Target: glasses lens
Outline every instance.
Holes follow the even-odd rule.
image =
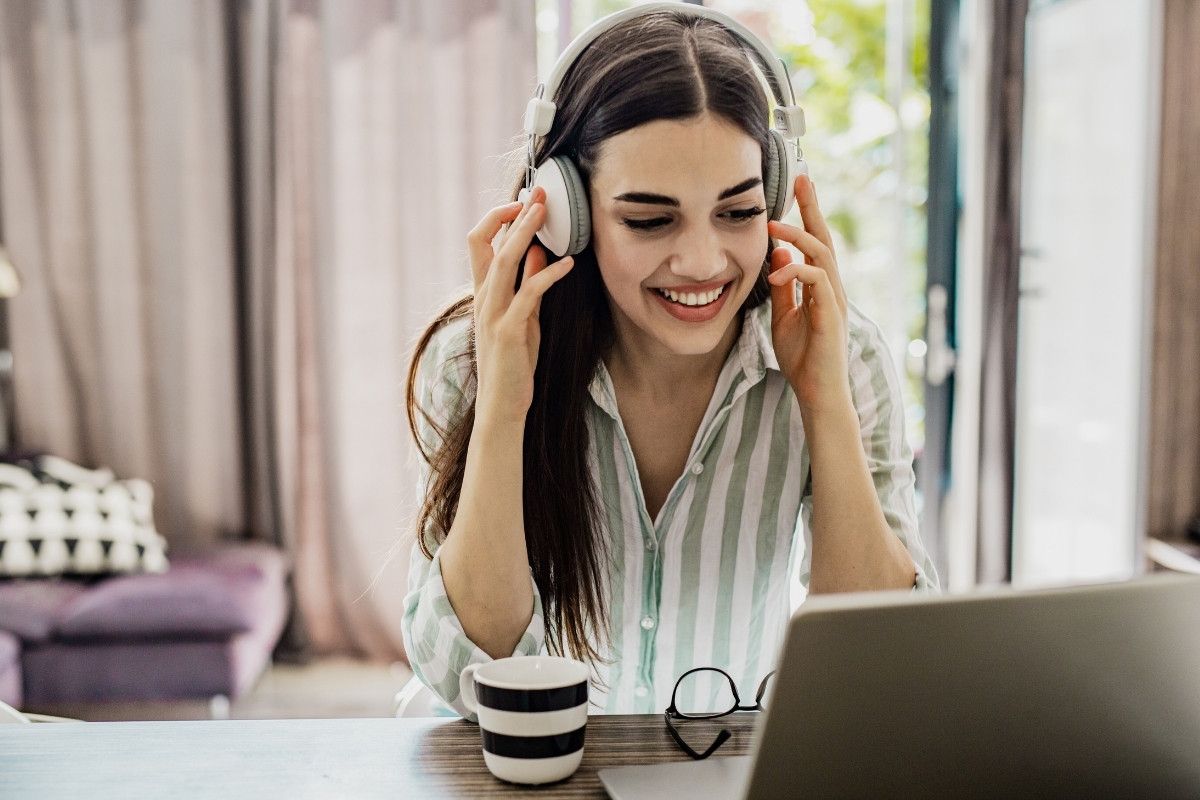
[[[727,713],[737,705],[731,680],[720,671],[715,669],[702,669],[688,673],[678,684],[675,694],[675,705],[680,714],[686,717],[707,717]]]

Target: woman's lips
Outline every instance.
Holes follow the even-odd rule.
[[[728,296],[732,285],[732,281],[726,285],[717,299],[704,306],[687,306],[671,301],[656,289],[648,289],[661,307],[672,316],[682,321],[689,322],[705,322],[714,318],[718,315]]]

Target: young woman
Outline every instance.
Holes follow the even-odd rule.
[[[461,714],[459,675],[467,663],[546,651],[587,659],[596,669],[590,698],[597,710],[616,713],[661,712],[680,674],[695,666],[721,666],[751,698],[783,642],[793,567],[809,593],[878,589],[937,589],[936,573],[918,538],[911,451],[905,439],[899,384],[879,328],[846,299],[830,235],[810,180],[800,175],[793,186],[804,228],[767,220],[763,181],[769,143],[767,96],[744,45],[721,23],[663,10],[613,26],[579,54],[558,92],[556,120],[536,151],[537,163],[564,152],[577,163],[591,205],[591,240],[583,251],[550,264],[534,235],[545,219],[544,190],[488,213],[468,235],[475,290],[440,313],[417,343],[407,385],[410,426],[427,463],[402,630],[416,676]],[[806,263],[795,263],[776,238],[797,247]]]

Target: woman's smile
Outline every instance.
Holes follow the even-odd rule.
[[[678,287],[679,291],[673,291],[669,289],[653,288],[648,290],[655,299],[656,304],[676,319],[686,322],[697,323],[710,321],[719,314],[725,303],[734,281],[730,281],[715,288],[704,291],[685,291],[682,287]]]

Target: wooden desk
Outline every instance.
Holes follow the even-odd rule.
[[[0,795],[4,800],[74,798],[222,798],[285,799],[464,797],[606,798],[596,770],[610,766],[689,760],[669,736],[662,715],[590,716],[582,765],[569,780],[540,788],[512,786],[493,778],[484,765],[478,726],[459,719],[385,719],[265,720],[12,724],[0,725]],[[706,747],[722,726],[733,734],[715,757],[747,754],[758,713],[740,713],[714,721],[687,722],[684,734],[695,747]]]

